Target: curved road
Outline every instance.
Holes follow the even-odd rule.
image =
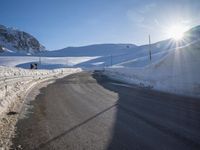
[[[40,90],[40,93],[35,100],[30,102],[31,108],[29,108],[30,112],[25,119],[20,119],[17,124],[16,138],[13,141],[13,148],[18,149],[22,148],[29,150],[33,149],[52,150],[129,150],[200,150],[200,99],[190,98],[166,94],[136,87],[121,83],[107,78],[99,73],[83,72],[68,76],[55,82]]]

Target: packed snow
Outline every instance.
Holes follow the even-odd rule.
[[[173,51],[169,52],[166,56],[162,57],[153,57],[153,62],[146,58],[145,64],[149,64],[142,67],[130,67],[133,63],[140,64],[144,64],[144,59],[139,59],[129,63],[127,68],[127,63],[124,65],[114,66],[106,69],[105,73],[111,77],[125,82],[136,84],[147,87],[166,92],[184,95],[189,96],[200,97],[200,71],[199,67],[200,63],[200,46],[199,42],[197,42],[182,48],[178,48]]]
[[[21,98],[21,94],[26,91],[32,86],[41,82],[44,81],[51,79],[55,79],[74,73],[79,72],[82,70],[78,68],[77,69],[69,68],[62,69],[46,70],[31,70],[23,69],[12,67],[6,67],[0,66],[0,84],[1,82],[0,89],[0,114],[7,112],[10,107],[20,96]]]

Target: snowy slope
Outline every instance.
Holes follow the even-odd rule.
[[[26,68],[28,68],[31,62],[39,62],[39,57],[41,57],[43,66],[39,67],[44,69],[46,68],[50,69],[55,68],[69,67],[76,66],[74,67],[95,68],[102,68],[108,66],[114,65],[132,67],[143,67],[149,64],[149,52],[148,45],[140,46],[129,46],[121,44],[120,45],[112,44],[104,44],[102,45],[96,45],[74,48],[69,48],[61,50],[45,52],[39,54],[34,56],[27,56],[20,54],[15,53],[11,55],[11,54],[4,56],[0,56],[0,65],[11,66],[16,66]],[[163,41],[153,44],[152,45],[152,62],[156,62],[160,58],[164,57],[169,52],[174,50],[174,43],[169,40],[165,40],[167,41]],[[170,44],[166,43],[170,41]],[[157,46],[161,44],[163,46]]]
[[[33,55],[34,57],[27,56],[27,53],[20,53],[4,52],[2,56],[7,56],[6,58],[0,57],[3,59],[0,62],[1,65],[6,65],[6,62],[10,66],[12,58],[12,66],[15,66],[27,68],[29,63],[37,61],[37,57],[41,57],[44,61],[43,60],[44,65],[39,68],[48,68],[48,69],[65,67],[69,66],[72,67],[72,66],[88,68],[101,68],[106,66],[115,65],[119,65],[136,67],[140,67],[144,66],[148,64],[146,60],[148,59],[149,49],[148,45],[137,46],[132,44],[95,44],[97,45],[92,45],[80,47],[70,47],[59,50],[51,51],[46,51]],[[158,42],[151,45],[152,49],[152,61],[156,61],[157,59],[162,57],[166,55],[169,51],[174,49],[177,45],[173,40],[169,39],[162,41]],[[186,43],[182,43],[178,46],[184,46]],[[53,56],[55,61],[50,62],[49,60],[53,60]],[[21,56],[24,56],[23,60]],[[81,61],[75,61],[80,59]],[[138,61],[143,61],[143,63]],[[55,65],[52,64],[55,62]]]
[[[0,50],[1,54],[5,55],[4,52],[7,52],[7,54],[11,53],[11,56],[13,52],[20,52],[25,54],[30,53],[34,54],[44,50],[46,48],[42,45],[41,45],[37,39],[31,35],[27,33],[13,28],[9,28],[2,25],[0,25]]]
[[[42,56],[46,56],[46,57],[50,56],[56,57],[71,56],[69,57],[91,56],[104,56],[112,54],[118,54],[125,53],[129,52],[131,48],[137,47],[136,45],[132,44],[95,44],[97,45],[93,45],[78,47],[68,47],[60,50],[50,51],[43,53],[42,52]]]
[[[76,66],[77,67],[88,67],[88,64],[90,64],[90,61],[101,57],[106,57],[111,55],[109,54],[117,54],[117,55],[126,53],[132,51],[131,49],[138,46],[136,46],[132,44],[96,44],[98,45],[93,45],[81,47],[69,47],[65,49],[53,51],[45,51],[41,53],[35,54],[31,56],[27,56],[27,54],[17,53],[13,53],[7,52],[3,53],[3,56],[0,56],[0,65],[9,66],[15,66],[19,67],[28,68],[31,62],[39,62],[39,57],[41,58],[42,62],[42,63],[39,67],[39,68],[46,69],[52,69],[59,68]],[[86,64],[83,63],[86,62]],[[95,62],[97,61],[96,59]]]
[[[144,57],[136,59],[132,61],[125,62],[115,66],[106,69],[106,74],[111,77],[131,83],[138,84],[143,86],[147,86],[154,89],[163,91],[190,96],[200,97],[200,68],[199,70],[200,62],[200,39],[199,41],[200,35],[200,30],[199,26],[188,31],[185,36],[184,40],[186,44],[171,50],[167,52],[167,54],[163,56],[158,55],[156,58],[154,55],[154,61],[150,62],[148,57]],[[139,67],[135,66],[139,65]]]
[[[149,45],[143,45],[141,46],[129,47],[129,49],[124,49],[123,47],[119,53],[111,51],[108,53],[104,55],[99,55],[102,56],[77,65],[79,67],[85,66],[88,67],[97,67],[101,68],[107,66],[115,65],[119,66],[134,67],[144,67],[148,65],[149,63]],[[182,48],[199,41],[200,39],[200,26],[197,26],[186,32],[184,38],[181,42],[177,42],[172,39],[169,39],[158,42],[151,44],[152,62],[154,63],[176,49],[177,47]]]
[[[30,63],[35,62],[39,62],[39,56],[42,60],[42,64],[38,68],[45,69],[52,69],[59,68],[76,66],[77,67],[88,67],[88,62],[90,65],[90,60],[96,59],[100,57],[106,57],[111,55],[109,54],[113,54],[117,55],[126,53],[131,52],[131,49],[138,46],[131,44],[95,44],[97,45],[92,45],[80,47],[70,47],[59,50],[51,51],[43,51],[39,53],[31,54],[32,56],[28,55],[26,51],[22,52],[19,53],[15,51],[15,52],[8,50],[4,50],[4,53],[0,53],[0,65],[9,66],[15,66],[25,68],[29,68]],[[86,65],[83,63],[86,62]]]
[[[29,68],[29,64],[32,62],[39,62],[39,56],[42,60],[42,65],[38,68],[47,69],[51,69],[67,67],[78,67],[94,69],[99,68],[107,67],[112,65],[116,67],[116,66],[121,67],[135,67],[139,68],[144,67],[149,65],[149,45],[138,46],[131,44],[98,44],[96,45],[92,45],[80,47],[70,47],[59,50],[51,51],[45,51],[41,53],[36,54],[32,56],[27,56],[27,54],[11,53],[10,52],[4,53],[4,56],[0,57],[0,65],[11,66],[16,66],[24,68]],[[169,39],[155,43],[151,44],[152,55],[152,59],[151,63],[155,63],[167,55],[171,52],[175,51],[177,47],[181,48],[186,47],[191,44],[199,40],[200,34],[200,26],[196,26],[198,27],[193,28],[189,31],[185,33],[185,37],[183,41],[178,43],[171,39]]]
[[[147,57],[149,53],[148,48],[149,50],[148,45],[138,46],[131,44],[99,44],[95,45],[92,45],[80,47],[69,47],[64,49],[52,51],[48,51],[40,54],[39,55],[43,57],[70,57],[68,56],[75,57],[84,57],[86,56],[97,57],[96,59],[92,59],[75,65],[77,66],[75,67],[90,67],[90,68],[94,67],[94,68],[98,67],[102,67],[119,64],[125,62],[130,61],[134,59],[138,59],[140,57]],[[152,54],[163,53],[162,56],[169,50],[174,48],[176,46],[175,45],[172,40],[169,45],[168,43],[171,39],[163,41],[153,44],[152,45]]]
[[[101,57],[85,62],[82,63],[77,65],[79,67],[83,66],[92,67],[97,67],[101,68],[106,66],[117,65],[131,67],[144,67],[149,64],[149,45],[141,45],[143,46],[131,47],[127,50],[124,50],[119,53],[115,53],[111,51],[109,54],[105,55],[101,55]],[[160,59],[167,55],[169,53],[173,51],[178,47],[180,48],[187,47],[187,46],[199,41],[200,39],[200,26],[196,26],[198,27],[193,28],[185,33],[184,39],[180,42],[177,42],[172,39],[169,39],[158,42],[151,44],[152,61],[150,62],[155,62]]]

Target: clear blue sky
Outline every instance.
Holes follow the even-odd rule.
[[[36,37],[48,49],[57,49],[69,46],[77,46],[100,43],[134,43],[138,45],[144,44],[148,42],[147,36],[150,32],[153,42],[168,38],[164,31],[169,25],[176,23],[181,23],[190,27],[200,24],[200,15],[199,11],[200,7],[200,0],[1,0],[0,19],[0,24],[20,29],[29,33]]]

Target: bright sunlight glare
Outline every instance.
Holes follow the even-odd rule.
[[[178,41],[182,39],[184,35],[184,32],[187,31],[188,28],[186,26],[179,24],[174,25],[170,26],[167,30],[167,33],[169,37],[174,39],[174,40]]]

